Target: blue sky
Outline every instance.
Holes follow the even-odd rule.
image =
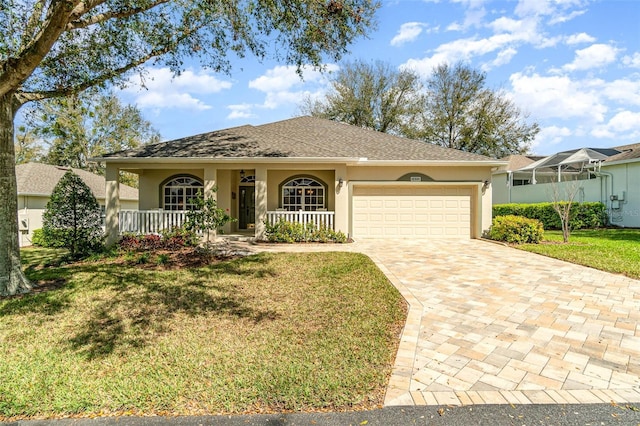
[[[462,61],[487,73],[488,87],[503,91],[533,120],[537,121],[542,129],[531,149],[532,153],[545,154],[580,147],[607,147],[640,142],[640,0],[521,0],[515,1],[463,0],[384,0],[377,13],[378,27],[368,38],[359,40],[345,59],[383,60],[397,67],[409,67],[426,77],[440,63]],[[123,101],[137,105],[160,132],[165,140],[247,124],[261,124],[297,116],[299,102],[305,95],[322,96],[327,87],[327,76],[311,70],[304,71],[304,81],[299,79],[294,68],[270,61],[259,62],[250,57],[235,62],[230,76],[192,67],[175,80],[167,69],[150,68],[143,91],[136,84],[118,93]],[[329,63],[327,69],[337,69],[339,64]]]

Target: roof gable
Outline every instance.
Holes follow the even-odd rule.
[[[68,170],[71,170],[80,177],[89,188],[97,199],[105,199],[106,191],[106,185],[104,177],[95,174],[84,170],[66,167],[37,163],[16,164],[16,169],[17,189],[18,195],[34,195],[49,196],[59,181]],[[138,190],[124,184],[120,184],[120,198],[124,200],[138,200]]]

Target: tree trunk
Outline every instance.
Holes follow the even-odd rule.
[[[0,296],[13,295],[30,291],[32,287],[22,270],[18,237],[17,184],[15,170],[14,135],[14,118],[17,111],[12,92],[0,97]]]

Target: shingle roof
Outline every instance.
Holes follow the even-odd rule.
[[[514,154],[499,159],[508,163],[504,171],[512,171],[517,170],[526,166],[545,157],[543,156],[529,155],[524,155]]]
[[[395,161],[496,161],[490,157],[441,147],[420,141],[399,137],[328,120],[310,117],[298,117],[282,121],[256,126],[247,125],[183,138],[104,155],[103,159],[132,158],[256,158],[281,157],[302,158],[366,158],[370,160]]]
[[[38,163],[25,163],[16,166],[17,189],[18,194],[39,195],[47,196],[51,194],[55,186],[66,172],[70,168]],[[71,170],[79,176],[89,187],[94,195],[98,199],[105,199],[106,190],[104,177],[89,172],[84,170],[72,168]],[[127,200],[138,200],[138,190],[124,184],[120,184],[120,199]]]
[[[619,154],[613,155],[605,160],[609,162],[625,160],[640,158],[640,142],[635,144],[631,144],[622,146],[615,147],[614,149],[621,151]]]

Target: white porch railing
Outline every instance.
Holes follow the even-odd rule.
[[[119,233],[139,233],[143,234],[158,233],[165,229],[170,229],[177,226],[181,226],[186,220],[186,211],[176,211],[154,210],[143,211],[137,210],[121,210],[119,213]],[[324,227],[325,228],[334,229],[334,211],[267,211],[267,223],[274,223],[282,219],[289,222],[298,222],[303,224],[312,223],[318,228]]]
[[[324,227],[325,228],[334,229],[334,211],[301,211],[267,211],[267,222],[271,224],[275,223],[282,219],[289,222],[300,223],[304,225],[308,223],[313,223],[318,228]]]
[[[158,233],[164,229],[170,229],[177,226],[181,226],[186,220],[186,211],[152,210],[147,211],[133,210],[121,210],[119,213],[119,233],[141,233],[143,234]]]

